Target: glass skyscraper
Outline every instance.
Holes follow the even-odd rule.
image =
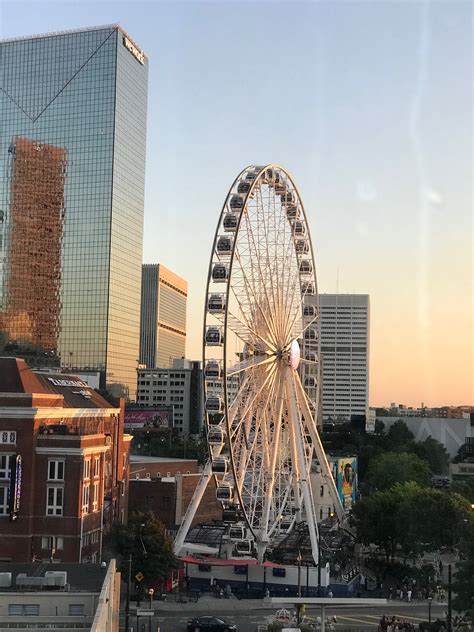
[[[173,360],[185,358],[187,296],[188,290],[187,282],[176,274],[161,264],[144,264],[142,268],[140,345],[140,364],[148,368],[167,368],[173,366]]]
[[[135,398],[137,361],[139,357],[140,302],[144,193],[148,60],[137,44],[117,25],[0,41],[0,355],[22,356],[33,366],[61,366],[70,369],[100,371],[102,387]]]

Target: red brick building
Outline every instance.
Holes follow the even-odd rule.
[[[151,510],[169,531],[177,531],[191,500],[201,475],[198,470],[198,464],[196,460],[135,455],[131,455],[130,472],[130,511],[145,510]],[[213,478],[207,488],[191,525],[222,519],[222,505],[217,501],[215,484]]]
[[[32,371],[22,359],[0,358],[0,561],[28,562],[35,558],[65,562],[100,562],[103,537],[114,521],[125,521],[127,516],[129,452],[131,437],[123,432],[124,404],[114,407],[77,377]]]

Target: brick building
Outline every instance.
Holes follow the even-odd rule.
[[[100,562],[103,537],[114,521],[125,521],[127,513],[129,452],[131,437],[123,432],[124,404],[114,407],[76,376],[32,371],[21,359],[0,357],[0,561],[28,562],[35,559],[69,562]]]
[[[151,510],[169,531],[177,531],[192,497],[201,475],[198,471],[198,465],[196,460],[163,458],[132,455],[130,467],[130,511],[139,510]],[[207,488],[193,521],[193,525],[222,519],[222,508],[216,497],[216,489],[213,479]]]

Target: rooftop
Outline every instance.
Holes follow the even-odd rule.
[[[53,563],[55,564],[41,562],[26,564],[0,562],[0,573],[12,573],[11,587],[0,587],[0,593],[7,592],[16,592],[20,589],[17,586],[16,579],[19,574],[24,574],[28,577],[44,577],[46,572],[51,571],[67,573],[67,583],[70,587],[69,592],[89,592],[100,593],[107,571],[107,567],[102,567],[97,564],[69,564]]]
[[[55,374],[50,372],[44,373],[32,370],[23,359],[9,357],[0,357],[0,395],[52,395],[63,395],[63,408],[115,409],[116,408],[77,376],[60,373]]]
[[[153,456],[139,455],[135,455],[131,454],[130,457],[130,463],[168,463],[196,461],[196,459],[190,458],[176,458]]]

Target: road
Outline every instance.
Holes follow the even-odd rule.
[[[426,602],[407,605],[405,602],[391,602],[383,609],[379,607],[351,607],[327,608],[327,616],[336,615],[338,621],[334,628],[341,632],[348,631],[377,630],[378,623],[382,615],[395,616],[410,622],[417,627],[420,622],[428,620],[428,606]],[[161,632],[185,632],[187,621],[194,616],[202,616],[206,614],[212,614],[236,624],[239,632],[256,632],[258,623],[264,623],[266,615],[275,614],[275,608],[265,610],[260,610],[241,612],[220,612],[216,613],[210,612],[188,613],[184,612],[162,612],[153,617],[149,628],[148,619],[140,618],[138,628],[136,617],[132,615],[130,624],[134,632],[157,632],[158,627]],[[446,604],[432,603],[432,619],[443,618],[446,610]],[[311,607],[306,609],[306,614],[312,618],[319,616],[319,608]],[[121,630],[124,630],[124,619],[122,615],[121,620]]]

